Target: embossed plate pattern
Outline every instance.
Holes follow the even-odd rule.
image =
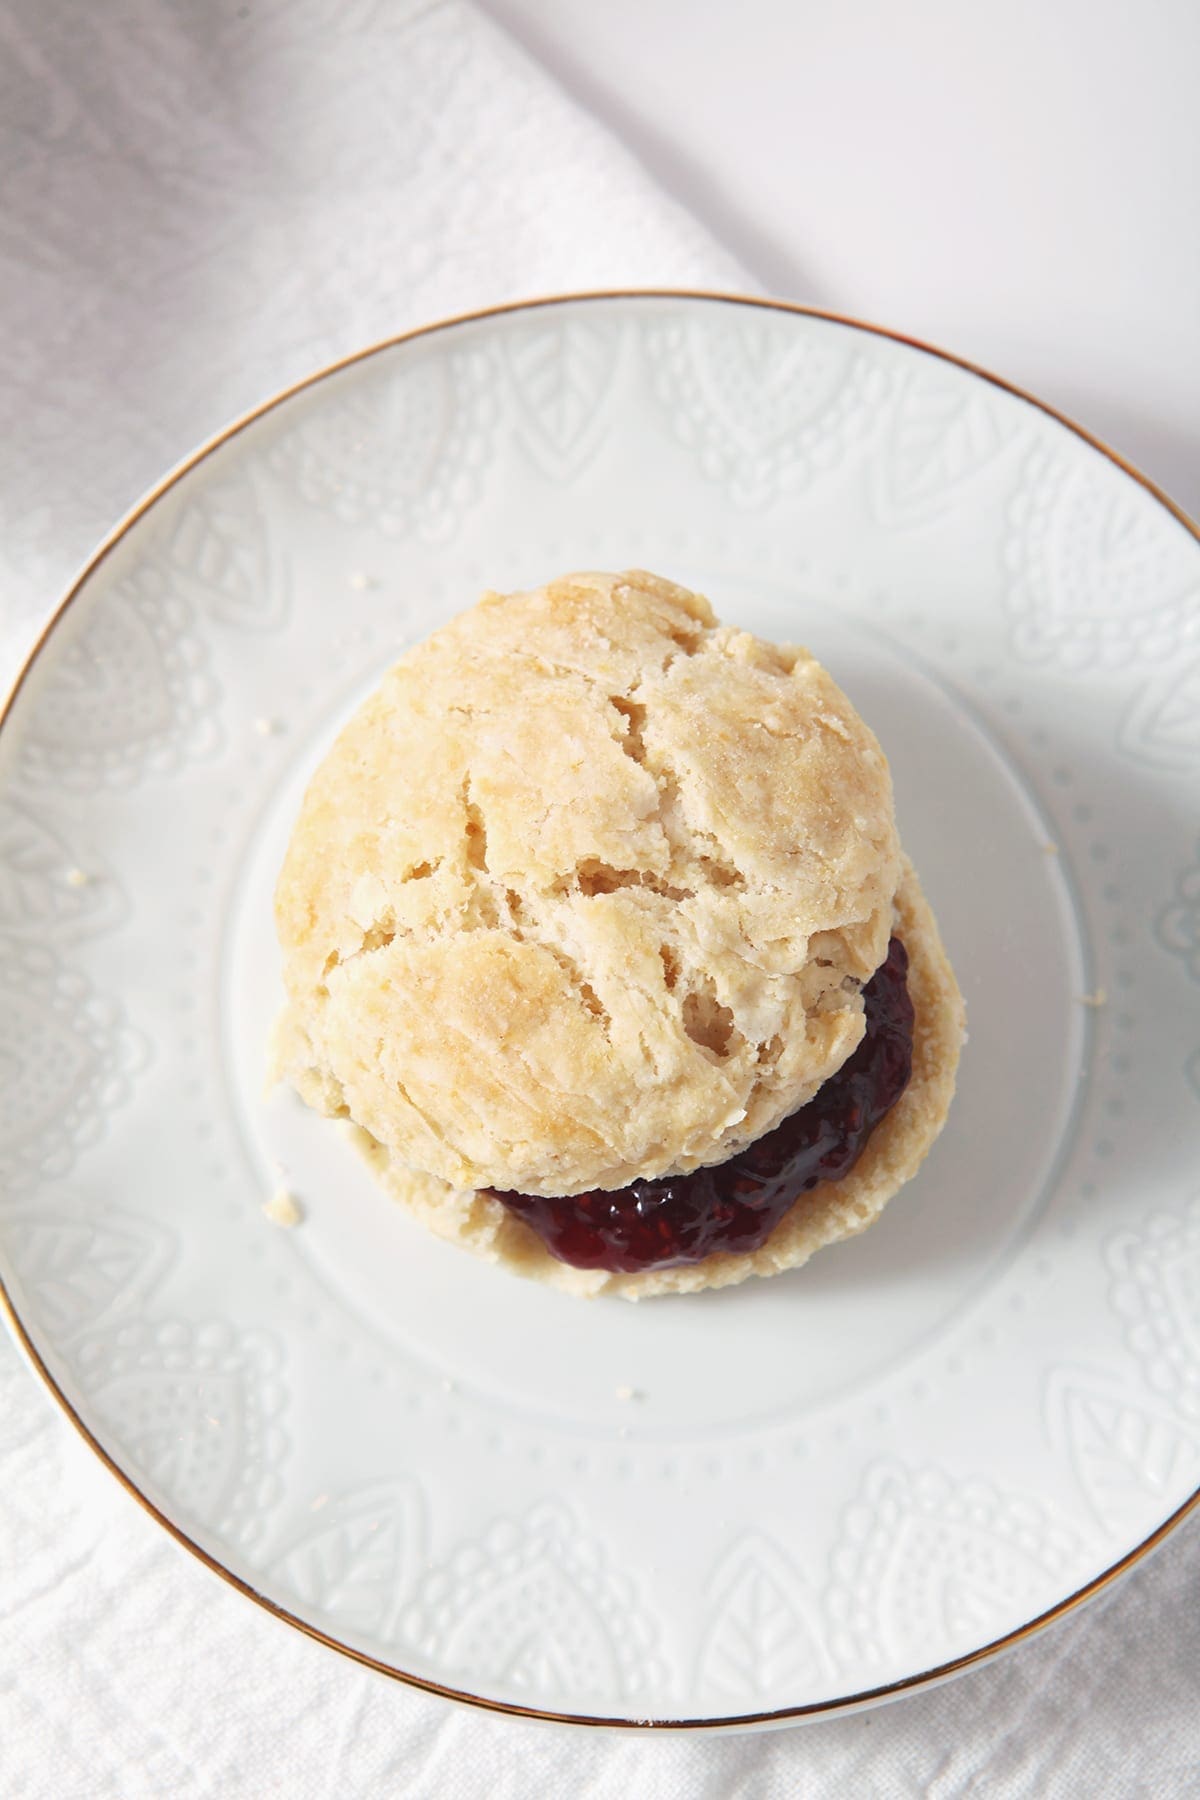
[[[714,296],[624,295],[561,300],[449,323],[367,353],[272,403],[171,476],[93,560],[28,669],[0,732],[0,1269],[17,1332],[66,1407],[136,1493],[215,1566],[312,1632],[403,1677],[494,1705],[590,1721],[723,1723],[824,1711],[904,1689],[1018,1637],[1135,1555],[1195,1499],[1200,1457],[1200,541],[1149,486],[1035,403],[940,355],[842,320]],[[892,754],[902,829],[941,919],[969,1001],[971,1034],[950,1126],[919,1177],[870,1233],[782,1279],[674,1302],[584,1304],[516,1282],[424,1236],[384,1200],[333,1129],[262,1085],[264,1039],[278,993],[269,890],[302,784],[347,712],[399,650],[478,595],[576,567],[634,564],[705,587],[725,617],[811,644],[848,688]],[[262,1213],[282,1171],[305,1216],[287,1231]]]

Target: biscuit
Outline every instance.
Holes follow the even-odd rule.
[[[700,1262],[629,1273],[576,1269],[553,1258],[531,1228],[490,1195],[454,1190],[405,1166],[368,1134],[351,1125],[347,1132],[385,1187],[411,1215],[439,1235],[521,1275],[579,1296],[615,1295],[631,1300],[737,1284],[752,1275],[768,1276],[801,1266],[820,1248],[863,1231],[878,1218],[887,1202],[916,1172],[943,1126],[953,1094],[964,1025],[962,1000],[933,915],[911,866],[906,861],[894,908],[894,929],[909,953],[908,990],[914,1005],[913,1068],[909,1086],[872,1133],[853,1170],[836,1182],[822,1183],[802,1195],[758,1250],[739,1254],[714,1253]]]
[[[810,654],[717,625],[704,598],[647,573],[571,575],[532,592],[485,598],[402,658],[343,731],[308,788],[277,887],[276,911],[289,1002],[278,1034],[281,1067],[310,1104],[361,1127],[391,1169],[421,1171],[409,1185],[448,1220],[490,1218],[495,1202],[447,1198],[488,1188],[561,1196],[723,1161],[802,1105],[855,1049],[863,1033],[862,986],[885,956],[901,865],[888,766],[875,738]]]

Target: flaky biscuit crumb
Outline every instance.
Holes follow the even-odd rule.
[[[303,1220],[303,1210],[295,1195],[284,1186],[279,1186],[264,1203],[262,1209],[265,1216],[273,1223],[284,1228],[293,1228]]]

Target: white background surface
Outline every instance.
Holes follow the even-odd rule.
[[[1134,6],[806,6],[503,0],[503,12],[557,75],[549,81],[464,6],[309,0],[167,6],[128,0],[90,11],[60,0],[38,10],[10,0],[0,20],[0,682],[16,661],[74,564],[141,488],[231,414],[331,356],[439,313],[569,286],[665,283],[764,287],[910,329],[987,362],[1069,408],[1200,509],[1200,140],[1190,105],[1200,27],[1185,0]],[[996,1666],[881,1712],[756,1739],[610,1740],[458,1712],[357,1670],[260,1614],[176,1550],[85,1454],[5,1345],[0,1347],[0,1790],[9,1795],[522,1795],[652,1796],[1184,1794],[1197,1783],[1200,1533],[1194,1525],[1099,1605]],[[594,106],[613,134],[592,128],[563,92]]]
[[[484,0],[576,96],[642,157],[647,169],[736,255],[765,290],[907,331],[989,366],[1068,412],[1144,469],[1195,516],[1200,508],[1200,140],[1196,109],[1200,11],[1190,0],[974,0],[912,0],[900,7],[883,0],[740,0],[736,6],[668,0]]]

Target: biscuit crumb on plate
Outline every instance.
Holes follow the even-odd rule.
[[[280,1185],[264,1203],[262,1209],[264,1214],[272,1223],[285,1228],[293,1228],[303,1220],[303,1208],[295,1195],[286,1187]]]

